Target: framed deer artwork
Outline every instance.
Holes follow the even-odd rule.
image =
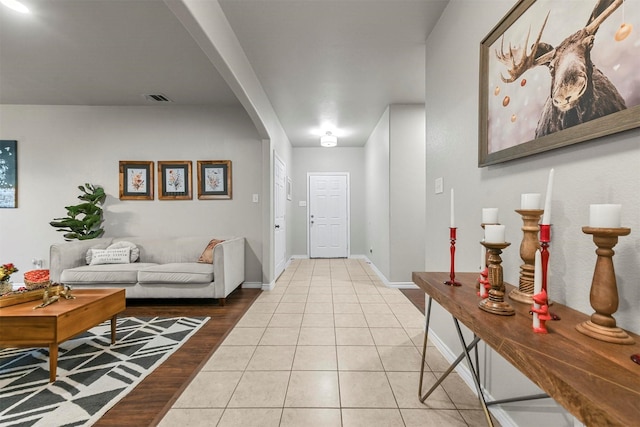
[[[640,56],[637,51],[640,44],[640,2],[619,0],[584,0],[580,1],[520,0],[485,38],[480,47],[479,168],[635,128],[640,126]]]

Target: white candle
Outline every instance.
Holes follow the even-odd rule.
[[[498,217],[498,208],[483,208],[482,211],[482,223],[485,224],[496,224],[499,222]]]
[[[505,243],[505,225],[495,225],[489,224],[485,226],[485,242],[490,243]]]
[[[549,173],[547,188],[545,199],[544,211],[542,220],[541,224],[550,225],[551,203],[552,192],[554,176],[554,169],[551,169]]]
[[[596,228],[617,228],[621,227],[621,204],[594,204],[590,206],[590,217],[589,226]]]
[[[455,228],[455,216],[454,197],[454,190],[452,187],[450,195],[450,228]]]
[[[525,210],[534,209],[540,209],[540,205],[541,195],[538,193],[526,193],[521,195],[521,209]]]
[[[540,250],[536,250],[535,256],[534,269],[534,295],[539,294],[542,290],[542,275],[541,254]],[[540,328],[539,313],[533,312],[533,328]],[[540,309],[540,305],[534,302],[534,309]]]

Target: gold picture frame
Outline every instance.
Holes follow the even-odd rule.
[[[119,200],[154,200],[154,168],[153,161],[119,161]]]
[[[158,161],[158,187],[160,200],[192,200],[192,161]]]
[[[232,199],[232,164],[231,160],[207,160],[207,161],[197,161],[198,199],[203,200],[226,199]]]

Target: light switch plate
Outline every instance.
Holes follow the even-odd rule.
[[[443,178],[441,177],[435,179],[435,194],[439,194],[443,193]]]
[[[259,195],[257,194],[253,194],[252,198],[252,202],[254,203],[258,203],[259,201]]]
[[[299,201],[298,204],[299,207],[305,207],[307,206],[307,202],[305,201]]]

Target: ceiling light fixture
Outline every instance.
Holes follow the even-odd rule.
[[[16,0],[0,0],[0,3],[11,9],[25,14],[30,13],[30,9],[20,2]]]
[[[325,135],[324,135],[320,138],[320,142],[322,147],[333,147],[337,146],[337,137],[332,134],[332,132],[328,131],[327,131]]]

